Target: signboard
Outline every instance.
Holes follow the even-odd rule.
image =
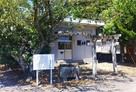
[[[52,84],[52,69],[54,69],[54,54],[36,54],[34,55],[33,56],[33,70],[36,70],[36,83],[37,87],[39,82],[37,81],[39,81],[38,78],[38,71],[41,70],[45,70],[49,69],[50,71],[50,84]]]
[[[37,54],[33,55],[33,70],[41,70],[54,69],[54,54]]]

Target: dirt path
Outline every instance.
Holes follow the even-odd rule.
[[[111,70],[112,72],[112,64],[104,63],[102,63],[98,65],[99,70],[98,77],[96,80],[93,80],[91,76],[86,79],[77,81],[69,81],[65,83],[62,83],[51,85],[48,84],[44,85],[43,84],[38,87],[38,88],[31,84],[27,85],[22,85],[16,80],[10,79],[15,75],[11,73],[5,73],[2,71],[0,71],[0,92],[136,92],[136,71],[136,67],[124,66],[120,65],[118,66],[120,73],[119,71],[119,75],[113,76]],[[100,71],[100,70],[104,70],[105,71]],[[87,72],[87,73],[91,70],[85,72]],[[59,85],[61,86],[58,86]]]
[[[102,91],[99,92],[136,92],[136,86],[135,88],[136,84],[136,76],[126,76],[122,77],[116,77],[116,79],[113,79],[109,81],[104,81],[106,82],[102,83],[102,87],[100,87],[98,88]]]
[[[0,88],[0,92],[136,92],[136,86],[135,88],[136,82],[136,76],[129,76],[119,77],[115,76],[115,77],[110,78],[104,81],[100,80],[95,82],[96,83],[89,83],[89,82],[86,84],[81,84],[74,86],[67,86],[64,88],[58,88],[50,85],[46,85],[46,87],[39,87],[39,88],[29,85],[21,86],[17,85],[11,86],[2,87]]]

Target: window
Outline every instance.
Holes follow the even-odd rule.
[[[66,49],[71,49],[71,42],[67,42],[65,43],[66,45]]]
[[[58,49],[61,50],[67,49],[71,49],[71,42],[58,42]]]
[[[82,44],[81,41],[82,40],[77,40],[77,45],[81,46],[80,45]]]
[[[64,49],[64,42],[58,42],[58,49]]]

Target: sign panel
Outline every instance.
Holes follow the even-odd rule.
[[[41,70],[54,69],[54,54],[37,54],[33,55],[33,70]]]

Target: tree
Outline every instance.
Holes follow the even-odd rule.
[[[0,24],[1,22],[0,29],[0,45],[1,51],[0,56],[1,54],[1,59],[4,60],[10,61],[10,58],[13,60],[17,61],[21,67],[23,71],[25,71],[29,69],[29,66],[32,60],[32,55],[36,53],[49,53],[49,48],[47,50],[46,47],[49,47],[49,44],[51,42],[57,38],[53,31],[63,20],[67,15],[68,11],[69,2],[68,1],[58,0],[32,0],[1,0],[0,3]],[[7,56],[8,57],[10,57],[8,60]]]
[[[29,16],[29,11],[25,10],[27,9],[29,5],[25,2],[25,0],[10,1],[6,0],[1,0],[0,3],[1,8],[0,23],[1,23],[0,28],[1,35],[0,36],[1,52],[1,56],[2,60],[5,60],[10,61],[10,58],[12,58],[12,63],[14,58],[21,66],[22,69],[25,70],[25,59],[31,60],[30,59],[30,58],[25,55],[32,53],[29,51],[32,45],[31,44],[31,38],[32,40],[35,35],[32,34],[35,34],[29,26],[30,26],[29,22],[28,22],[31,18]],[[22,6],[23,5],[27,6],[26,7],[26,8]],[[10,57],[9,59],[6,57]],[[35,42],[34,39],[33,41]],[[4,56],[5,55],[7,56]]]
[[[115,34],[117,33],[122,34],[120,41],[121,43],[121,47],[122,61],[124,61],[124,47],[128,46],[127,45],[132,47],[132,45],[134,50],[135,50],[135,46],[134,45],[136,42],[136,25],[135,27],[136,19],[136,1],[134,0],[113,0],[113,4],[106,10],[101,13],[101,18],[104,19],[107,23],[104,27],[104,33],[109,34]]]
[[[107,9],[107,8],[111,6],[112,2],[112,0],[76,0],[71,4],[73,4],[72,11],[71,9],[72,14],[74,17],[83,18],[90,19],[94,20],[99,21],[101,20],[100,16],[101,12],[102,12]]]
[[[132,45],[136,48],[134,45],[136,42],[136,25],[135,27],[136,19],[136,0],[102,0],[74,0],[73,7],[71,11],[72,12],[72,16],[82,18],[92,19],[96,21],[98,21],[100,20],[105,22],[106,24],[103,28],[103,30],[99,30],[105,34],[109,35],[114,34],[122,34],[120,41],[121,47],[123,52],[123,50],[125,45]]]
[[[103,17],[107,23],[107,25],[112,24],[115,26],[111,26],[115,28],[116,28],[116,32],[114,33],[121,33],[123,38],[121,39],[124,41],[126,40],[127,41],[131,39],[132,41],[136,36],[136,29],[135,31],[136,27],[135,25],[136,17],[136,1],[134,0],[126,0],[128,1],[123,0],[117,1],[119,0],[113,0],[113,2],[112,6],[108,7],[110,8],[102,12],[101,17]],[[111,31],[115,31],[115,30],[111,30]]]

